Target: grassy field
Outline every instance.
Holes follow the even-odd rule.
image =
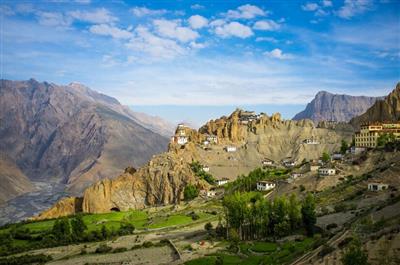
[[[273,264],[285,264],[291,261],[308,250],[311,249],[315,240],[314,238],[307,238],[301,241],[297,241],[287,242],[282,244],[270,242],[243,242],[239,244],[241,256],[230,253],[219,253],[192,260],[185,263],[187,265],[216,264],[217,259],[218,260],[222,261],[222,264],[227,265],[239,264],[244,265]],[[256,255],[252,252],[258,253]]]

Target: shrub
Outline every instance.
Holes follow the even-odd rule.
[[[191,216],[192,220],[195,221],[201,218],[200,217],[198,214],[194,213],[192,213]]]
[[[199,191],[197,187],[189,184],[189,185],[186,186],[184,190],[184,199],[187,201],[192,200],[198,196],[199,195]]]
[[[154,246],[154,244],[150,241],[147,241],[143,242],[142,246],[146,248],[149,248]]]
[[[324,244],[320,252],[318,253],[319,257],[323,257],[332,252],[332,250],[333,252],[335,248],[326,244]]]
[[[211,223],[209,222],[205,224],[204,229],[208,232],[210,232],[211,231],[213,227]]]
[[[334,229],[332,228],[336,228],[339,226],[335,223],[330,223],[332,224],[328,224],[326,227],[327,230]]]
[[[109,253],[112,249],[113,248],[105,244],[100,244],[100,246],[96,248],[95,253],[100,253],[98,254],[105,253]]]
[[[300,192],[304,192],[306,190],[304,185],[300,185]]]

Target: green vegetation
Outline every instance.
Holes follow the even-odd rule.
[[[239,176],[236,180],[232,182],[227,184],[226,188],[226,192],[231,194],[235,192],[249,192],[255,190],[257,182],[263,180],[267,180],[271,181],[285,179],[287,178],[287,175],[290,171],[286,169],[263,169],[259,168],[250,172],[247,176],[243,175]]]
[[[331,155],[330,157],[329,153],[325,152],[323,152],[322,157],[322,161],[325,163],[327,163],[331,161]]]
[[[270,242],[241,242],[239,245],[241,254],[239,255],[235,252],[231,253],[227,252],[219,253],[214,254],[186,262],[185,265],[198,265],[202,264],[219,265],[238,265],[236,264],[247,265],[272,264],[286,264],[288,263],[298,256],[313,248],[315,242],[315,238],[307,238],[300,241],[295,241],[283,243],[282,244]]]
[[[10,257],[8,258],[4,258],[0,259],[0,265],[18,265],[22,264],[26,265],[31,264],[44,264],[52,260],[51,256],[48,256],[43,254],[40,254],[36,255],[26,255]]]
[[[393,142],[396,140],[395,136],[391,133],[392,134],[385,133],[381,135],[380,135],[377,140],[377,146],[380,147],[385,147],[388,143]]]
[[[344,155],[345,154],[349,147],[348,143],[344,140],[341,141],[340,153]]]
[[[204,171],[203,168],[203,166],[197,161],[190,163],[190,165],[192,170],[196,176],[202,179],[203,179],[209,183],[209,184],[214,185],[216,182],[215,178],[209,173]]]
[[[352,241],[347,249],[346,249],[344,254],[341,260],[344,265],[368,265],[368,258],[367,254],[363,251],[361,247],[361,243],[357,240],[352,240]]]
[[[198,196],[199,195],[199,191],[197,187],[193,185],[190,184],[186,186],[184,190],[184,199],[187,201],[192,200]]]
[[[223,203],[225,210],[225,219],[227,226],[228,234],[228,238],[236,243],[237,240],[248,240],[263,239],[269,237],[277,238],[287,236],[303,227],[306,229],[308,235],[313,235],[314,231],[314,226],[316,221],[314,197],[309,193],[301,205],[294,193],[289,200],[284,196],[276,198],[271,202],[267,200],[259,193],[243,193],[235,192],[234,194],[225,196]]]

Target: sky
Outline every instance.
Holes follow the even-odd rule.
[[[93,89],[118,99],[122,104],[131,106],[135,110],[157,115],[174,122],[185,121],[198,125],[209,119],[228,114],[237,106],[268,113],[279,111],[287,119],[303,109],[318,91],[355,95],[383,96],[389,93],[400,79],[400,0],[321,0],[299,1],[295,0],[233,1],[225,0],[203,1],[166,0],[150,1],[98,1],[92,0],[16,1],[0,0],[1,29],[0,72],[1,78],[16,80],[34,79],[62,84],[79,82]]]

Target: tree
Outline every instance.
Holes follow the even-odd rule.
[[[83,236],[84,231],[87,230],[87,227],[83,220],[82,215],[79,214],[74,218],[71,221],[71,223],[72,235],[75,240],[78,240],[82,238]]]
[[[101,229],[101,234],[103,239],[107,239],[109,236],[109,231],[105,225],[103,225]]]
[[[67,218],[63,218],[60,220],[56,220],[54,224],[53,223],[52,233],[57,241],[62,242],[70,242],[71,240],[71,227],[68,219]]]
[[[368,257],[366,253],[362,250],[360,241],[358,240],[353,240],[353,241],[346,250],[341,260],[344,265],[368,265]]]
[[[323,152],[322,157],[322,161],[325,163],[329,162],[331,159],[330,155],[326,152]]]
[[[213,227],[211,223],[209,222],[205,224],[204,229],[209,233],[212,229]]]
[[[295,230],[300,226],[302,218],[301,211],[301,206],[295,194],[294,193],[290,196],[289,201],[289,208],[288,212],[290,223],[290,227],[293,232]]]
[[[395,140],[395,136],[391,133],[392,134],[385,133],[381,135],[380,135],[377,140],[377,146],[380,147],[385,147],[388,143],[396,141]]]
[[[306,230],[308,236],[313,236],[314,234],[314,226],[316,222],[315,201],[313,195],[309,192],[303,201],[301,210],[303,223]]]
[[[341,154],[344,154],[342,155],[346,154],[346,150],[347,151],[349,147],[347,142],[344,140],[342,140],[340,150]]]
[[[198,188],[195,186],[190,184],[186,186],[184,190],[184,199],[187,201],[192,200],[198,196],[199,192]]]

